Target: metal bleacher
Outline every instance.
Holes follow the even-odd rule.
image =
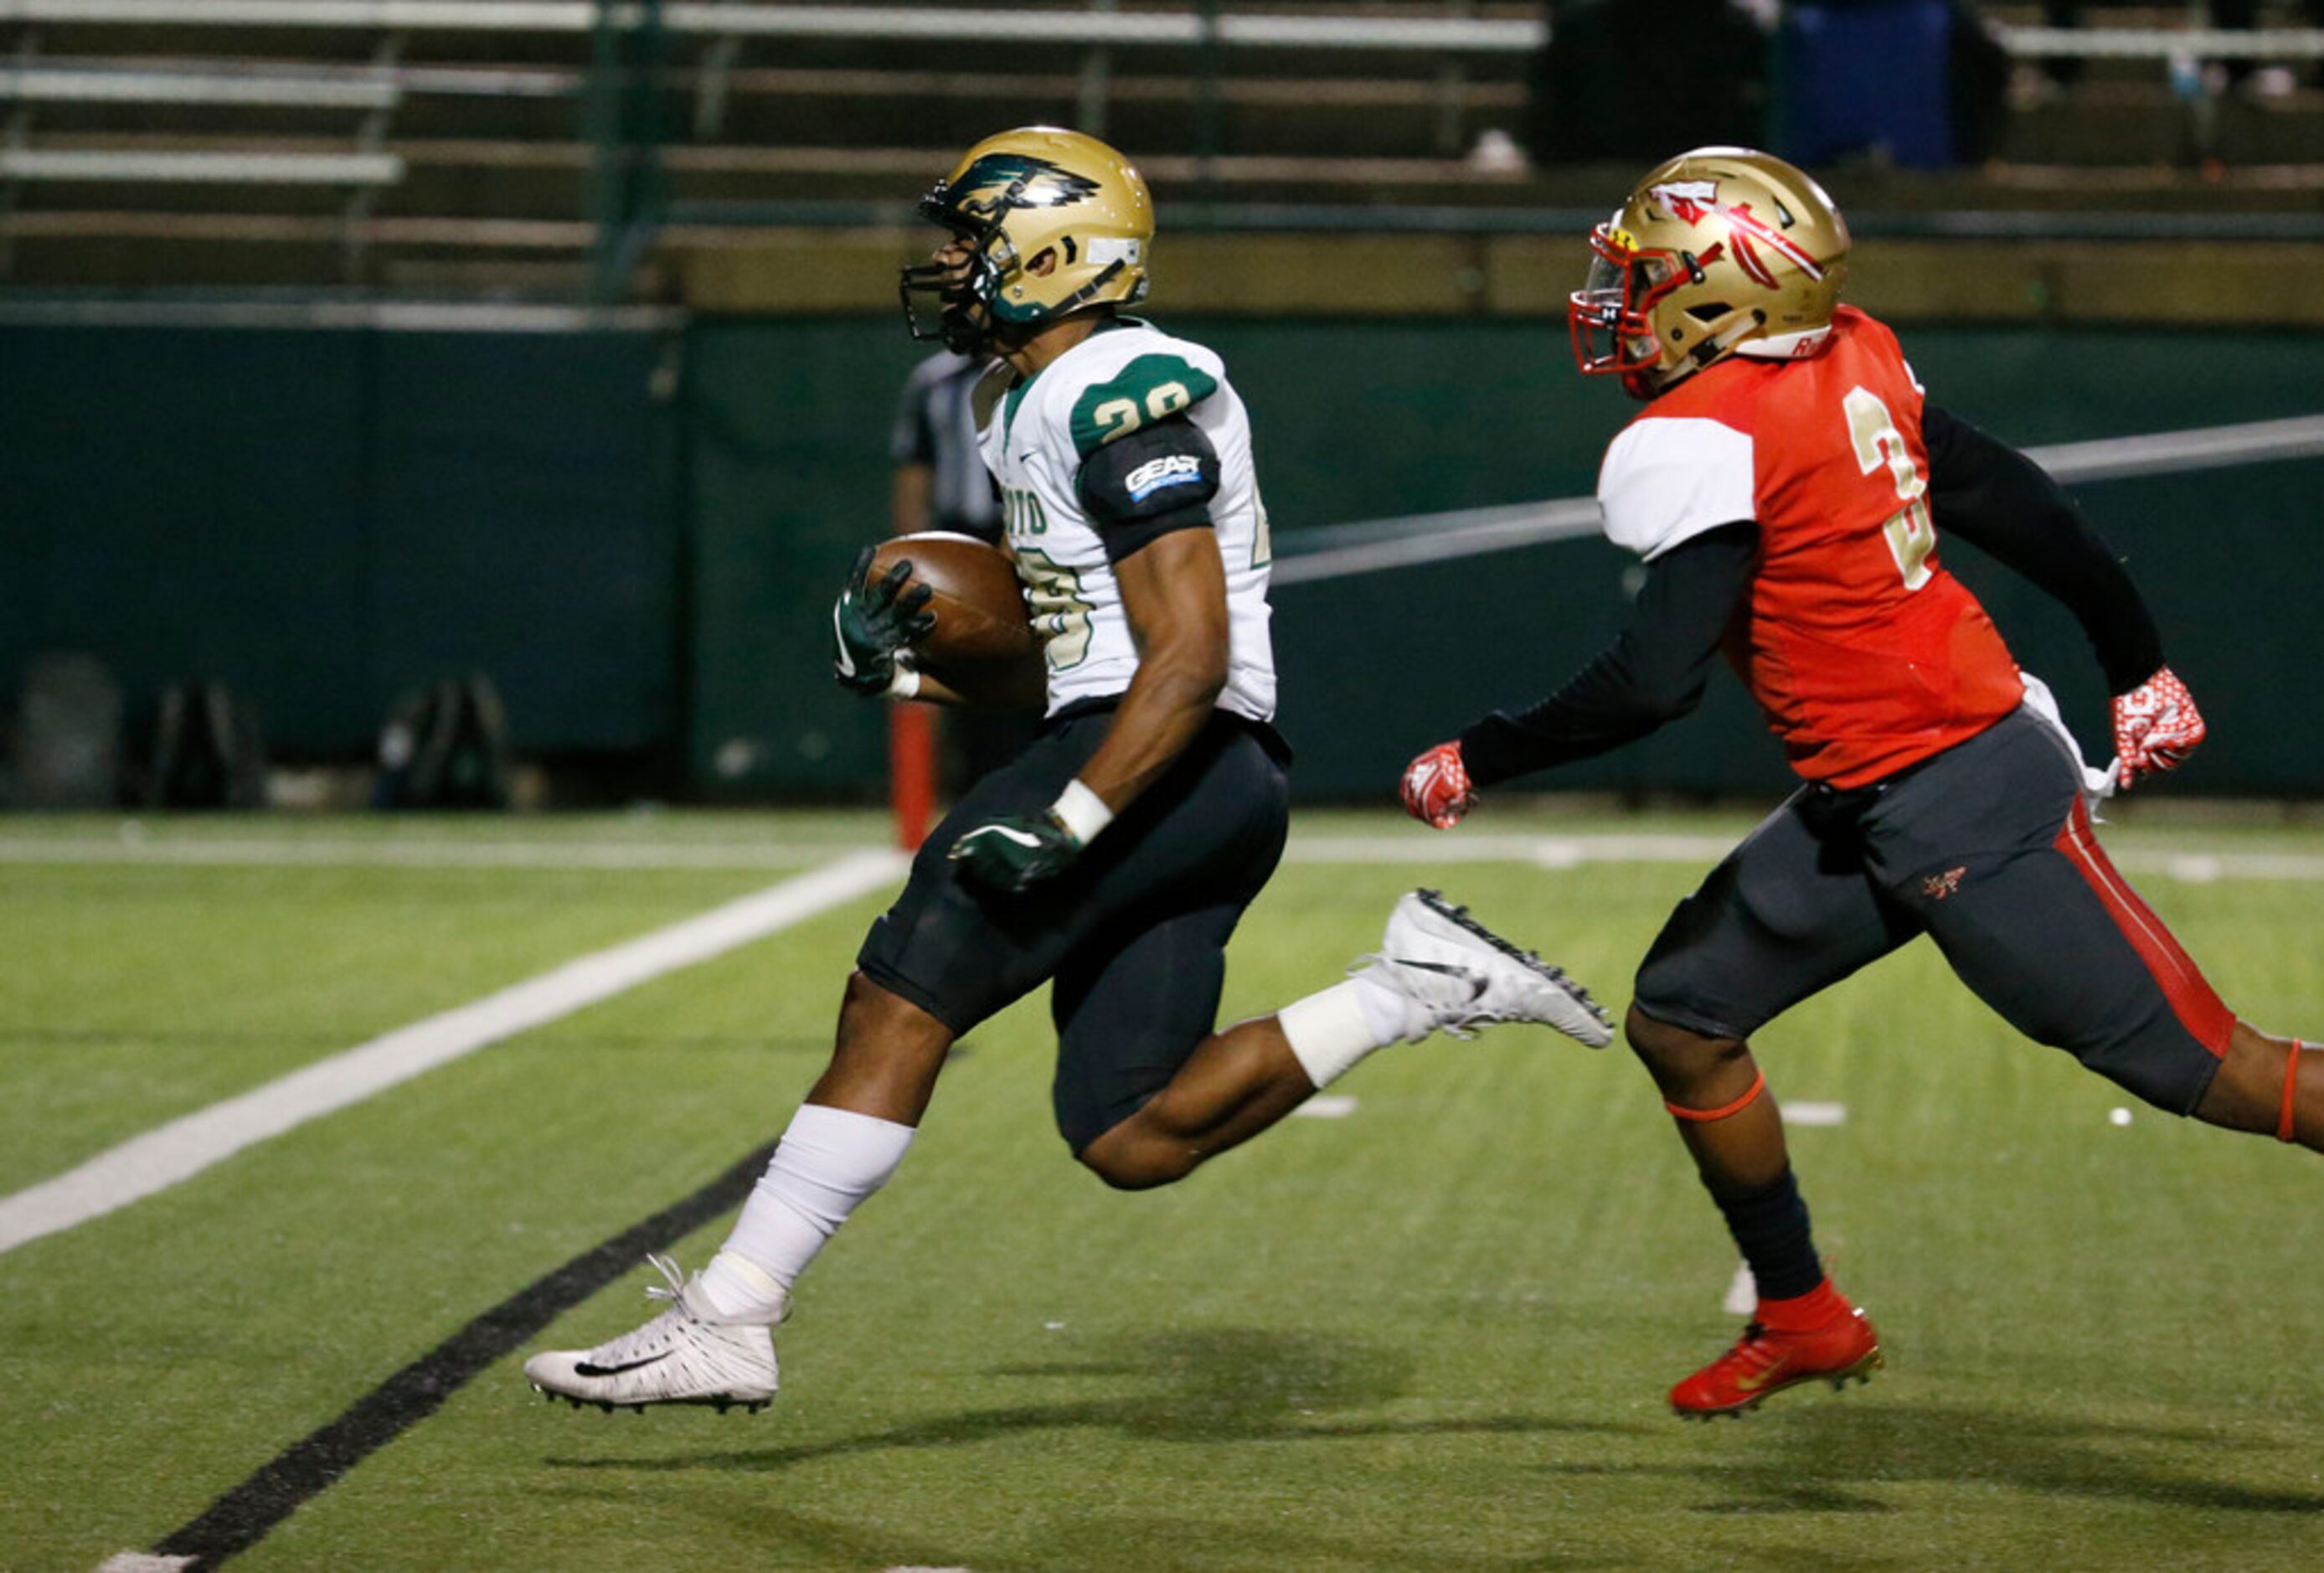
[[[1600,199],[1602,174],[1529,170],[1517,149],[1530,64],[1546,33],[1537,4],[1344,1],[1266,9],[1172,0],[1047,0],[1041,4],[603,4],[591,0],[0,0],[0,284],[104,287],[253,285],[564,291],[655,245],[714,244],[733,227],[884,222],[963,145],[1001,124],[1043,119],[1087,126],[1133,148],[1164,196],[1224,205],[1509,215]],[[2188,98],[2184,64],[2250,54],[2301,64],[2324,54],[2324,32],[2189,32],[2184,7],[2103,11],[2106,32],[2049,32],[2031,5],[1987,8],[2023,61],[2069,52],[2089,62],[2072,89],[2023,103],[2000,166],[1928,182],[1931,201],[2008,206],[2013,194],[2090,189],[2116,205],[2233,198],[2258,208],[2313,208],[2324,163],[2324,96],[2305,86],[2265,105],[2208,88]]]

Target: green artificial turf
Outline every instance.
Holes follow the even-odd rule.
[[[1047,1012],[1028,1001],[971,1037],[903,1170],[816,1264],[780,1337],[786,1391],[764,1414],[578,1412],[541,1403],[506,1359],[309,1503],[232,1566],[256,1568],[967,1568],[971,1569],[2293,1568],[2324,1565],[2324,1274],[2315,1158],[2154,1115],[2054,1053],[2019,1042],[1917,945],[1801,1009],[1759,1041],[1777,1094],[1846,1104],[1844,1124],[1796,1130],[1793,1152],[1838,1277],[1880,1322],[1891,1365],[1868,1388],[1786,1394],[1743,1421],[1680,1426],[1662,1392],[1732,1337],[1732,1253],[1637,1067],[1527,1028],[1383,1052],[1332,1090],[1357,1100],[1345,1118],[1292,1121],[1169,1191],[1115,1195],[1073,1165],[1048,1122]],[[874,897],[511,1041],[254,1149],[162,1195],[0,1257],[0,1568],[77,1570],[152,1543],[488,1306],[699,1185],[777,1132],[826,1054],[838,988]],[[23,1183],[168,1115],[780,876],[649,870],[116,867],[0,867],[0,922],[20,958],[0,995],[0,1189]],[[1227,1013],[1259,1013],[1336,978],[1403,889],[1425,879],[1573,969],[1618,1013],[1635,961],[1700,865],[1292,862],[1249,914],[1230,965]],[[2324,1032],[2324,911],[2312,879],[2141,880],[2230,1002],[2265,1025]],[[644,844],[877,838],[876,820],[677,815],[598,826]],[[2318,857],[2324,836],[2307,827],[2135,825],[2121,845]],[[1619,819],[1550,810],[1473,828],[1513,835],[1737,833],[1748,818]],[[594,1342],[648,1315],[643,1269],[555,1324],[552,1342]],[[501,821],[447,838],[592,842],[572,821]],[[1307,837],[1424,837],[1378,815],[1303,819]],[[678,1248],[696,1266],[724,1235],[723,1218]],[[327,841],[372,833],[341,824],[290,830]]]

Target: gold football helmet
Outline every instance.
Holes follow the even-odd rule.
[[[1645,175],[1613,217],[1592,232],[1593,261],[1582,289],[1569,297],[1569,326],[1578,365],[1585,374],[1619,374],[1633,395],[1647,399],[1728,355],[1792,360],[1818,353],[1827,334],[1845,276],[1849,228],[1830,197],[1812,177],[1770,154],[1737,147],[1704,147],[1667,161]]]
[[[1151,199],[1142,177],[1116,150],[1086,134],[1036,125],[1001,133],[973,146],[952,172],[920,199],[920,213],[952,231],[970,250],[965,264],[943,260],[903,269],[899,289],[907,319],[915,338],[938,339],[963,354],[982,350],[998,336],[1015,336],[1097,304],[1134,302],[1145,295],[1154,223]],[[936,314],[929,319],[924,297],[933,297]]]

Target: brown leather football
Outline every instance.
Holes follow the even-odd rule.
[[[894,537],[879,545],[866,580],[876,583],[899,560],[911,563],[911,582],[928,586],[935,592],[928,604],[936,626],[911,648],[920,669],[968,699],[985,705],[1039,705],[1044,681],[1040,650],[1032,630],[1022,590],[1009,553],[971,535],[934,530]]]

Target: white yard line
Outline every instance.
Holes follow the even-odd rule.
[[[580,958],[479,1000],[401,1028],[133,1138],[70,1170],[0,1199],[0,1254],[89,1220],[178,1184],[242,1150],[499,1041],[548,1023],[668,973],[705,961],[892,884],[907,867],[899,852],[866,850],[848,854],[825,866],[628,941]]]
[[[1740,837],[1626,835],[1530,836],[1462,833],[1458,834],[1378,836],[1293,836],[1285,855],[1287,862],[1307,864],[1421,865],[1495,863],[1527,863],[1545,867],[1570,867],[1601,862],[1714,863],[1734,846]]]
[[[1434,837],[1294,836],[1285,859],[1294,864],[1441,865],[1526,863],[1549,871],[1606,864],[1699,864],[1708,869],[1735,847],[1744,832],[1734,835],[1593,833],[1570,836],[1447,835]],[[2210,883],[2225,879],[2324,883],[2324,856],[2261,853],[2200,853],[2163,848],[2108,850],[2109,860],[2125,872],[2156,874],[2188,883]]]
[[[134,837],[0,837],[0,865],[142,865],[223,866],[362,866],[630,870],[775,869],[810,866],[847,849],[828,844],[767,842],[700,843],[312,839],[293,837],[186,839]],[[1551,871],[1608,864],[1699,865],[1708,869],[1733,848],[1743,831],[1732,835],[1596,833],[1571,835],[1295,835],[1285,856],[1291,864],[1417,866],[1519,862]],[[2196,851],[2159,848],[2107,851],[2122,870],[2200,884],[2226,880],[2324,884],[2324,855]]]
[[[1846,1123],[1848,1116],[1847,1105],[1838,1102],[1818,1101],[1785,1101],[1779,1105],[1782,1118],[1788,1126],[1837,1126]]]

